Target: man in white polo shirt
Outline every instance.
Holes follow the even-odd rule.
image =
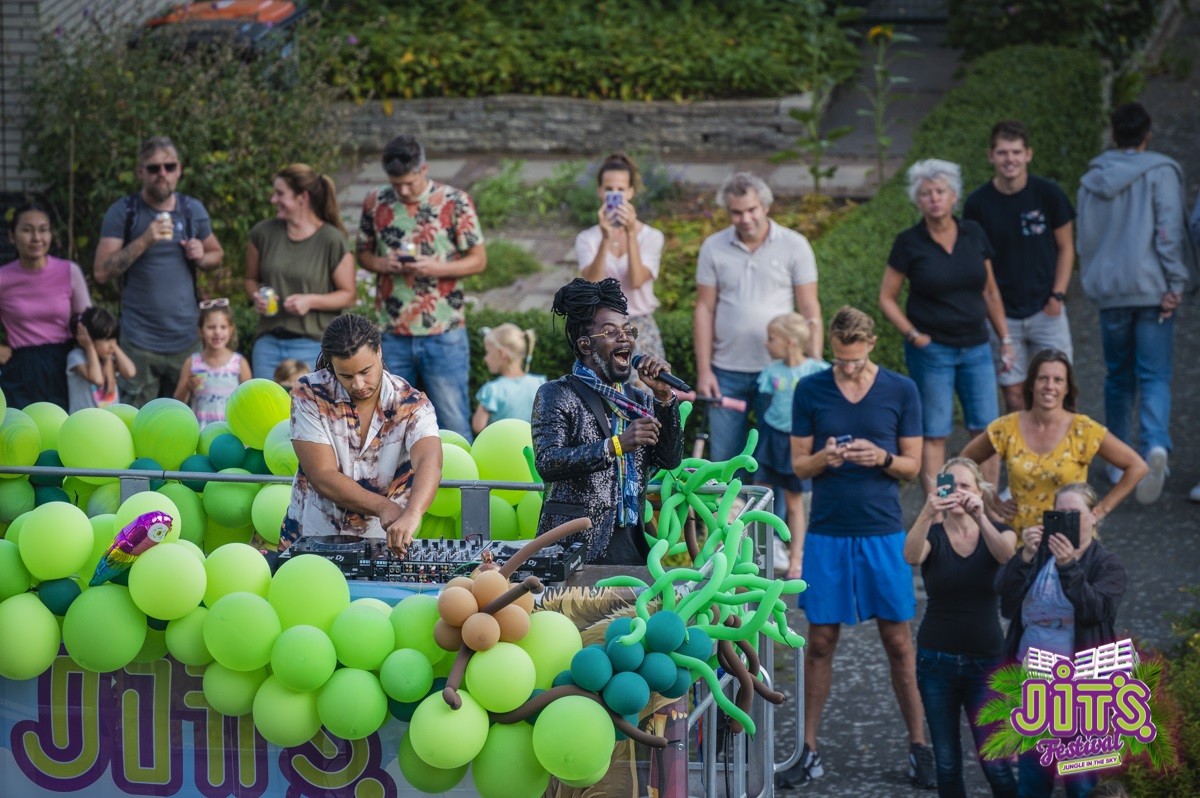
[[[741,172],[726,179],[717,192],[717,203],[729,212],[733,226],[709,236],[700,249],[696,273],[697,293],[694,329],[698,395],[743,399],[761,415],[757,384],[759,373],[771,360],[766,348],[767,324],[778,315],[795,311],[810,320],[810,357],[823,356],[823,327],[817,289],[817,268],[812,248],[805,237],[772,221],[768,215],[773,196],[765,182],[751,173]],[[710,408],[710,458],[715,461],[727,459],[741,452],[749,430],[747,414],[715,407]]]

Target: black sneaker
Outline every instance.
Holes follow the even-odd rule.
[[[927,745],[915,743],[910,746],[908,775],[914,786],[925,789],[936,789],[936,769],[933,749]]]
[[[823,776],[824,772],[819,753],[810,749],[807,744],[804,744],[799,760],[788,769],[775,774],[775,788],[780,789],[791,788],[801,786]]]

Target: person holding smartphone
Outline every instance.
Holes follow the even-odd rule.
[[[1116,641],[1115,618],[1126,588],[1126,571],[1118,555],[1105,549],[1095,537],[1097,495],[1087,483],[1075,482],[1060,488],[1055,495],[1055,511],[1078,511],[1079,526],[1077,546],[1062,533],[1047,534],[1043,524],[1026,527],[1021,533],[1022,547],[996,576],[995,587],[1000,596],[1000,614],[1012,621],[1004,644],[1008,660],[1023,661],[1031,647],[1073,659],[1077,652]],[[1053,791],[1055,770],[1039,765],[1039,751],[1033,750],[1020,755],[1018,768],[1019,796],[1050,796]],[[1068,797],[1089,795],[1099,776],[1083,773],[1063,778]]]

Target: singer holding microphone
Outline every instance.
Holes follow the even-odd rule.
[[[585,562],[618,565],[644,563],[647,550],[643,512],[647,477],[661,468],[677,468],[683,457],[682,425],[673,386],[685,392],[689,388],[671,374],[668,362],[651,355],[632,355],[639,330],[628,322],[626,299],[617,280],[609,277],[595,284],[579,277],[556,292],[551,310],[565,319],[565,336],[576,358],[571,374],[540,386],[532,410],[532,437],[536,468],[547,486],[537,534],[577,517],[589,517],[593,526],[582,533],[586,542]],[[634,371],[651,394],[630,386]]]

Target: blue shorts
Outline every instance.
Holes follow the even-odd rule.
[[[825,624],[853,624],[874,618],[897,622],[911,620],[915,613],[915,599],[912,567],[905,562],[902,555],[905,532],[871,536],[833,536],[808,533],[805,538],[802,577],[809,587],[798,596],[798,606],[804,610],[810,623]]]
[[[964,423],[969,431],[980,432],[999,415],[996,375],[989,344],[985,343],[969,347],[947,346],[933,342],[920,349],[905,341],[904,348],[906,362],[910,376],[918,386],[921,400],[923,433],[927,438],[946,438],[953,431],[953,400],[956,393],[962,406]]]

